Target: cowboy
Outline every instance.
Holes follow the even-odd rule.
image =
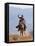
[[[21,23],[22,24],[24,25],[24,31],[26,26],[25,24],[25,20],[23,15],[22,14],[20,18],[18,15],[19,21],[19,23],[18,28],[19,26],[18,31],[20,30],[20,26],[19,28],[20,25],[22,27]]]
[[[18,15],[19,21],[19,25],[21,21],[22,22],[24,23],[22,24],[25,24],[25,20],[23,15],[22,14],[20,18]]]

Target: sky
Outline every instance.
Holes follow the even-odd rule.
[[[19,16],[23,15],[24,16],[27,28],[26,30],[29,31],[33,29],[33,22],[32,24],[33,20],[33,6],[23,5],[14,5],[10,4],[9,7],[9,34],[19,34],[18,29],[15,27],[17,26],[19,21],[18,16],[19,14]]]
[[[32,8],[32,6],[28,5],[17,5],[13,4],[15,5],[11,4],[13,5],[9,4],[10,7],[14,7],[23,9],[28,8]]]

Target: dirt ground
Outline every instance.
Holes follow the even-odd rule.
[[[33,40],[31,35],[26,33],[27,34],[25,34],[22,36],[14,34],[15,35],[9,35],[9,42],[13,42],[20,41],[29,41]]]

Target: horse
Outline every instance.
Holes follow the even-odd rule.
[[[18,23],[20,24],[15,27],[19,29],[17,30],[20,31],[20,36],[22,34],[23,37],[23,31],[26,31],[26,24],[21,21],[22,22]]]

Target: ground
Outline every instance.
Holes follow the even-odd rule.
[[[14,34],[15,35],[9,35],[9,42],[13,42],[20,41],[29,41],[33,40],[32,37],[32,35],[28,33],[26,33],[22,36],[18,35]]]

